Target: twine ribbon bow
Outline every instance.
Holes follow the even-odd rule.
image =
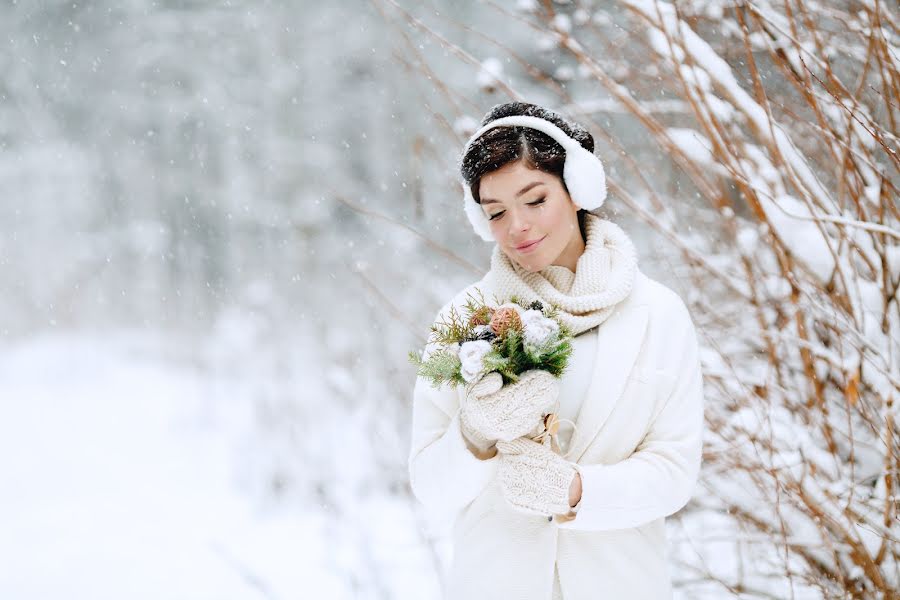
[[[573,429],[572,439],[574,439],[575,431],[577,427],[574,422],[568,419],[560,419],[556,413],[548,413],[543,420],[543,430],[537,435],[531,438],[534,441],[546,446],[549,445],[552,450],[566,458],[571,450],[571,444],[568,452],[564,454],[559,443],[558,434],[561,422],[567,422],[572,425]]]

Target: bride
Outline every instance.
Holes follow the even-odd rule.
[[[505,599],[527,600],[664,599],[672,596],[664,521],[690,500],[700,468],[703,421],[703,391],[696,333],[686,305],[674,292],[640,272],[634,246],[623,229],[593,213],[607,196],[603,165],[593,154],[593,138],[587,130],[540,106],[516,102],[494,106],[465,147],[461,163],[466,213],[477,235],[494,245],[489,273],[461,291],[436,315],[439,322],[454,308],[461,313],[466,296],[477,290],[487,298],[534,300],[559,308],[558,316],[576,336],[568,366],[560,379],[538,370],[503,388],[498,377],[485,376],[477,385],[434,388],[420,376],[414,387],[409,473],[412,490],[420,501],[453,517],[453,558],[443,593],[448,600]],[[527,437],[543,418],[549,397],[562,421],[569,419],[576,427],[558,433],[560,453]],[[497,431],[516,433],[499,440]],[[513,403],[530,410],[509,411]]]

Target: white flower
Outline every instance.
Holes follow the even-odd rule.
[[[458,342],[454,342],[449,344],[444,347],[444,350],[451,354],[455,356],[459,356],[460,349],[460,345]]]
[[[466,341],[460,346],[459,356],[461,363],[461,373],[464,379],[470,383],[476,380],[484,372],[483,360],[484,356],[491,350],[491,344],[484,340]]]
[[[538,345],[542,344],[559,331],[559,324],[554,320],[544,316],[540,310],[531,309],[526,311],[521,315],[524,329],[524,337],[526,342],[534,345]]]

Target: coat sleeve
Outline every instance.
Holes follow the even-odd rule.
[[[482,459],[468,444],[462,434],[459,421],[459,392],[455,386],[443,385],[438,388],[433,387],[428,380],[417,376],[413,393],[413,409],[411,443],[408,464],[410,483],[414,495],[425,506],[448,517],[453,516],[478,496],[493,478],[497,467],[497,457]]]
[[[674,357],[674,367],[665,370],[669,375],[663,381],[665,402],[641,443],[631,456],[615,464],[575,465],[582,477],[582,495],[575,518],[558,526],[564,529],[600,531],[636,527],[677,512],[689,502],[699,473],[702,449],[703,417],[703,386],[696,333],[687,310],[679,299],[678,312],[670,356]]]

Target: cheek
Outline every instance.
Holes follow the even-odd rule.
[[[499,222],[493,221],[489,221],[489,226],[494,238],[496,242],[503,243],[507,236],[507,228],[501,226]]]
[[[561,202],[557,202],[550,206],[541,207],[540,216],[541,223],[547,232],[557,233],[561,231],[565,226],[567,222],[567,213],[564,206]]]

